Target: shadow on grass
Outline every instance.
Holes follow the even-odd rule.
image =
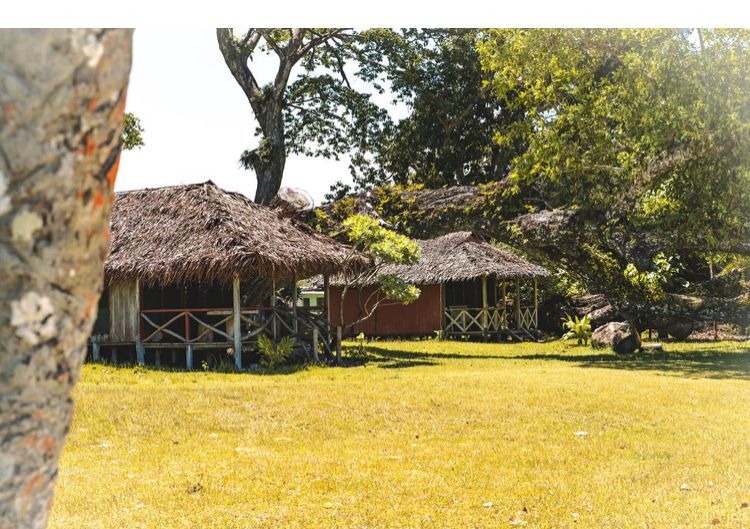
[[[704,378],[750,380],[750,348],[737,352],[721,352],[713,348],[692,349],[684,352],[656,352],[638,353],[631,355],[619,355],[609,352],[597,354],[561,353],[509,355],[440,353],[394,350],[370,345],[367,349],[367,361],[376,362],[383,368],[401,368],[437,364],[446,359],[471,360],[534,361],[556,361],[569,363],[585,368],[594,368],[617,369],[632,371],[651,371],[669,375],[690,378]]]

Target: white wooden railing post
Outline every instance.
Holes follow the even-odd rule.
[[[242,347],[241,324],[241,309],[240,286],[240,281],[239,277],[236,273],[233,278],[233,330],[234,352],[235,366],[237,370],[242,370]]]
[[[318,331],[317,327],[313,327],[312,343],[313,355],[314,360],[316,364],[319,363],[318,348]]]
[[[487,284],[487,275],[483,276],[482,277],[482,333],[483,337],[487,338],[488,323],[487,319],[488,307]]]
[[[292,303],[293,325],[293,330],[295,334],[299,334],[298,319],[298,312],[297,305],[298,301],[297,292],[297,283],[296,276],[294,276],[292,284]]]
[[[272,326],[273,340],[276,341],[277,339],[277,323],[276,318],[277,316],[275,306],[276,308],[276,288],[275,277],[272,277],[272,282],[271,303],[272,311],[271,315],[272,319]]]

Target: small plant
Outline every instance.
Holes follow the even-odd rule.
[[[260,362],[262,366],[268,369],[273,369],[287,361],[292,352],[294,345],[294,338],[290,336],[283,337],[278,343],[274,343],[271,339],[262,334],[258,339],[258,346],[261,358]]]
[[[357,335],[356,339],[358,344],[358,351],[359,355],[364,353],[364,348],[365,336],[363,332],[361,332]]]
[[[568,315],[563,320],[563,328],[568,331],[563,336],[564,339],[577,339],[577,345],[587,345],[591,337],[592,333],[590,316],[587,314],[580,318],[578,316],[572,317]]]

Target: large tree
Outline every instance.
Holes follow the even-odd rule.
[[[492,94],[487,76],[483,70],[476,42],[481,32],[475,29],[411,29],[396,30],[379,29],[367,31],[359,49],[360,74],[364,79],[378,85],[390,95],[394,103],[405,106],[407,114],[397,121],[387,120],[375,136],[356,150],[352,165],[356,183],[362,188],[387,183],[419,183],[432,188],[497,181],[508,173],[510,163],[516,154],[523,149],[523,144],[499,146],[494,140],[495,136],[523,117],[523,110],[517,107],[511,109]]]
[[[359,35],[356,31],[342,28],[251,28],[241,35],[235,35],[230,28],[216,29],[221,52],[230,71],[246,95],[258,124],[257,134],[261,137],[258,146],[243,153],[240,160],[244,166],[255,170],[257,181],[255,202],[270,203],[280,189],[287,155],[292,152],[330,157],[349,151],[353,138],[362,136],[372,127],[378,127],[382,120],[383,112],[370,102],[370,94],[354,89],[345,66],[354,58]],[[258,53],[271,53],[279,60],[274,80],[267,84],[261,84],[251,66],[252,57]]]
[[[58,458],[70,424],[72,409],[71,392],[80,372],[101,289],[103,262],[107,248],[108,220],[120,148],[120,135],[131,57],[131,30],[2,30],[0,40],[0,527],[40,529],[45,527],[57,473]]]
[[[748,323],[750,298],[737,274],[711,281],[705,256],[720,253],[750,253],[750,82],[750,35],[747,31],[615,30],[490,30],[479,33],[478,48],[491,92],[507,111],[522,113],[523,118],[498,129],[495,142],[516,152],[508,176],[483,186],[473,185],[434,190],[379,188],[367,195],[383,216],[417,235],[427,236],[465,226],[521,247],[554,265],[562,267],[591,290],[607,294],[621,312],[648,325],[693,318]],[[422,183],[417,173],[411,181]]]

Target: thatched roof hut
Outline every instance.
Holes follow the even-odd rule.
[[[139,278],[144,284],[202,282],[231,282],[234,274],[244,276],[255,275],[283,280],[343,272],[342,263],[349,252],[349,248],[272,208],[257,204],[239,193],[225,191],[209,181],[201,184],[182,185],[117,193],[112,212],[110,254],[105,264],[105,276],[108,283]],[[349,262],[365,264],[365,258]]]
[[[506,280],[542,278],[549,276],[549,272],[541,266],[534,264],[515,254],[491,244],[471,232],[454,232],[437,238],[425,240],[416,240],[421,250],[421,257],[415,265],[387,265],[382,268],[382,273],[396,275],[404,280],[417,285],[436,284],[454,281],[466,281],[486,276]],[[338,276],[333,283],[340,284],[342,279]]]
[[[474,336],[522,339],[523,337],[534,338],[538,322],[538,297],[537,280],[549,276],[548,271],[507,250],[492,245],[470,232],[455,232],[433,239],[416,241],[421,249],[421,257],[415,265],[389,265],[382,268],[382,273],[396,275],[404,280],[419,286],[421,294],[413,304],[386,303],[376,305],[383,297],[375,284],[355,285],[351,293],[344,297],[341,276],[335,277],[330,298],[333,325],[357,322],[363,313],[372,312],[372,316],[353,326],[348,334],[362,333],[372,336],[431,335],[438,330],[446,336]]]

